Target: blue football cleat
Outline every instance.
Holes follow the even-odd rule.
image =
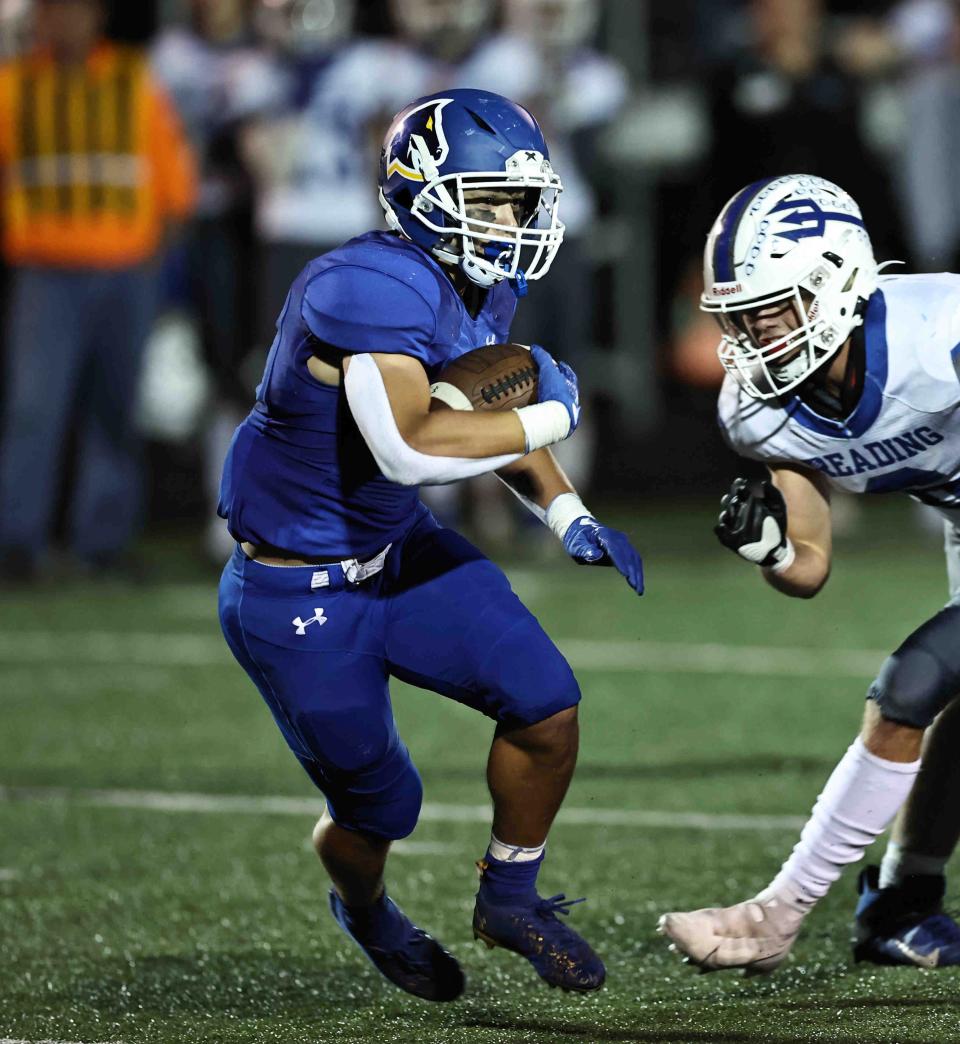
[[[423,999],[433,1001],[449,1001],[461,996],[465,987],[465,978],[457,960],[435,940],[412,923],[384,892],[373,906],[362,911],[347,906],[332,888],[329,897],[331,911],[338,923],[358,944],[373,964],[385,977],[405,991]]]
[[[960,926],[941,907],[946,882],[939,876],[909,876],[902,885],[881,889],[879,885],[879,868],[871,865],[861,872],[858,881],[860,896],[855,915],[854,960],[886,965],[908,965],[926,968],[936,968],[960,964]]]
[[[568,915],[570,906],[585,900],[566,900],[562,894],[523,905],[497,905],[484,900],[482,890],[477,896],[473,920],[474,937],[481,940],[489,947],[501,946],[526,958],[548,985],[570,991],[588,992],[597,990],[603,985],[606,973],[603,963],[584,939],[558,919],[557,914]]]

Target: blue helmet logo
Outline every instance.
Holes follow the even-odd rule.
[[[797,226],[789,229],[778,228],[774,234],[795,242],[805,238],[824,235],[827,221],[838,221],[850,223],[863,228],[865,223],[855,215],[837,211],[825,211],[812,199],[786,199],[770,210],[770,214],[784,213],[779,219],[780,225]]]
[[[396,154],[391,147],[386,173],[387,179],[396,173],[411,181],[422,182],[433,179],[449,154],[449,145],[444,132],[442,116],[443,109],[454,99],[446,98],[434,98],[413,109],[405,115],[399,137],[391,145],[396,147]]]

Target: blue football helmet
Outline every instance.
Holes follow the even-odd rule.
[[[448,265],[458,265],[474,283],[486,287],[507,278],[520,293],[526,281],[538,279],[547,272],[562,240],[565,226],[558,220],[558,198],[563,186],[550,164],[548,148],[535,118],[523,107],[499,95],[472,89],[456,89],[418,98],[394,117],[383,143],[380,165],[380,199],[389,225]],[[507,194],[520,202],[514,209],[516,226],[479,219],[483,208],[471,215],[472,189]]]

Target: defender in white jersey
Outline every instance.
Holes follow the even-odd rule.
[[[943,513],[951,600],[888,657],[868,691],[863,728],[826,783],[795,848],[770,885],[752,899],[730,907],[664,914],[658,927],[688,959],[705,970],[744,968],[750,973],[771,972],[785,959],[807,914],[849,863],[854,863],[900,811],[883,864],[861,873],[855,957],[880,963],[937,966],[960,963],[960,927],[943,912],[944,869],[960,835],[960,787],[954,754],[960,730],[960,537],[960,275],[880,276],[858,206],[842,189],[817,177],[793,175],[756,181],[731,198],[717,220],[706,243],[703,309],[716,315],[724,334],[718,352],[728,374],[719,397],[719,417],[726,439],[738,453],[766,464],[771,478],[757,483],[738,478],[725,498],[716,532],[721,542],[761,569],[765,581],[788,596],[813,597],[828,579],[831,561],[830,490],[860,493],[903,491]],[[918,759],[925,732],[923,769]]]

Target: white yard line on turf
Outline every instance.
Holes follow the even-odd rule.
[[[92,806],[174,813],[262,814],[277,815],[318,816],[322,808],[322,799],[318,797],[236,795],[113,789],[77,789],[54,787],[0,787],[0,803],[24,802],[45,804],[70,803]],[[588,826],[611,826],[664,829],[673,828],[713,831],[740,830],[792,830],[802,826],[806,820],[803,816],[660,811],[643,809],[562,808],[557,819],[560,824]],[[489,823],[491,815],[490,806],[425,803],[421,809],[420,822],[461,823]]]
[[[31,1040],[7,1038],[0,1038],[0,1044],[84,1044],[84,1042],[76,1042],[57,1040]],[[120,1044],[120,1042],[102,1042],[102,1044]]]
[[[587,639],[560,639],[556,640],[574,669],[625,673],[643,670],[688,673],[845,677],[870,678],[887,655],[884,651],[863,649],[836,649],[729,645],[725,643],[697,643]],[[68,631],[7,631],[0,634],[0,664],[52,664],[68,662],[71,666],[114,664],[166,667],[207,667],[233,663],[226,645],[220,637],[179,632]]]

